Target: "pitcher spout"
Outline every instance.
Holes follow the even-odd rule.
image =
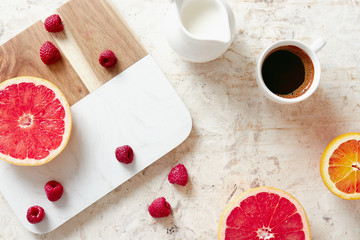
[[[229,24],[227,24],[225,28],[225,25],[223,30],[222,28],[223,33],[221,34],[214,34],[213,36],[209,36],[210,38],[206,40],[213,41],[214,41],[226,44],[231,42],[233,37],[231,32]]]

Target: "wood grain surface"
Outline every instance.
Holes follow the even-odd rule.
[[[71,34],[71,38],[76,41],[72,44],[78,46],[86,60],[89,64],[91,68],[85,70],[88,72],[92,71],[99,82],[104,83],[112,78],[145,56],[146,52],[136,39],[124,21],[113,10],[107,1],[101,0],[72,0],[60,7],[57,11],[63,20],[67,35]],[[101,52],[106,49],[110,49],[114,52],[118,59],[118,64],[112,69],[103,68],[99,64],[98,58]],[[72,53],[69,53],[69,58],[72,59]],[[83,69],[78,69],[78,72],[83,72]]]
[[[57,33],[48,33],[45,29],[42,21],[37,22],[2,45],[0,47],[0,81],[19,76],[34,76],[46,79],[58,86],[67,98],[71,106],[72,105],[127,68],[145,56],[147,52],[137,40],[123,19],[114,11],[112,6],[105,0],[71,0],[56,10],[62,19],[64,26],[64,31]],[[42,44],[47,41],[50,41],[61,50],[62,57],[60,61],[54,64],[48,66],[43,64],[39,56],[39,50]],[[105,68],[100,65],[98,60],[101,52],[107,48],[113,51],[118,58],[118,62],[113,68]]]
[[[57,45],[53,38],[45,29],[42,21],[39,21],[0,46],[0,80],[1,82],[10,78],[21,76],[33,76],[46,79],[52,82],[59,87],[66,97],[71,105],[90,93],[63,53],[60,62],[50,65],[45,65],[41,60],[39,54],[39,50],[42,44],[47,41],[52,42],[56,47]]]

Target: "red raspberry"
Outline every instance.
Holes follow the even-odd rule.
[[[116,64],[117,63],[117,59],[114,53],[110,50],[105,50],[100,54],[99,59],[99,63],[104,67],[110,67]]]
[[[160,197],[160,198],[155,199],[148,208],[148,210],[151,216],[155,218],[167,217],[171,212],[171,207],[164,197]]]
[[[58,182],[53,180],[48,182],[47,182],[45,186],[44,185],[45,192],[47,196],[47,197],[50,201],[54,202],[60,199],[63,193],[63,186]]]
[[[116,159],[120,162],[127,164],[132,163],[134,154],[132,148],[128,145],[123,145],[125,146],[118,147],[115,152]]]
[[[47,65],[52,64],[58,61],[61,57],[60,51],[50,42],[48,41],[41,46],[40,51],[40,57],[44,64],[45,63]]]
[[[170,172],[168,176],[168,181],[172,184],[176,183],[177,184],[183,186],[184,186],[187,184],[188,180],[188,175],[187,170],[183,164],[179,164],[173,168],[172,169]]]
[[[44,23],[45,29],[49,32],[59,32],[63,30],[63,25],[60,16],[58,14],[54,14],[45,19]]]
[[[41,222],[43,220],[45,213],[44,209],[41,207],[36,205],[31,207],[27,210],[27,219],[31,224],[35,224]]]

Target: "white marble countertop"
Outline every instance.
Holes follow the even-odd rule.
[[[322,152],[330,141],[338,135],[349,132],[359,132],[360,100],[360,0],[320,0],[316,1],[284,0],[279,1],[265,0],[228,0],[237,18],[237,35],[229,50],[220,58],[209,63],[195,64],[183,61],[171,50],[166,41],[163,29],[164,17],[172,3],[167,0],[110,0],[131,27],[135,34],[154,58],[188,108],[193,118],[193,128],[189,137],[178,147],[54,231],[44,235],[33,234],[22,226],[1,194],[0,197],[0,239],[199,239],[215,239],[220,215],[228,202],[243,191],[261,185],[273,186],[288,191],[300,201],[307,212],[313,240],[360,240],[360,201],[344,201],[330,193],[322,182],[319,171],[319,163]],[[267,100],[258,89],[255,78],[255,66],[259,55],[266,46],[275,41],[283,39],[297,39],[309,44],[319,36],[326,38],[327,44],[318,54],[323,69],[319,88],[311,98],[299,104],[288,106],[278,105]],[[67,0],[0,0],[0,43],[3,43],[39,19],[47,16]],[[163,195],[172,206],[172,215],[162,219],[153,219],[146,210],[152,200]],[[183,163],[188,169],[190,181],[186,187],[175,186],[168,183],[167,175],[171,168],[178,163]]]

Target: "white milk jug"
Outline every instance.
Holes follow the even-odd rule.
[[[173,5],[168,14],[166,20],[166,34],[168,42],[175,52],[187,61],[196,62],[207,62],[215,59],[222,55],[228,48],[232,42],[235,35],[235,17],[229,5],[223,0],[174,0]]]

